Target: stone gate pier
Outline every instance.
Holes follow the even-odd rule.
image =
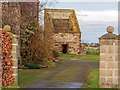
[[[119,71],[120,67],[120,57],[119,59],[120,55],[120,40],[119,36],[113,33],[114,29],[112,26],[108,26],[110,27],[107,27],[107,34],[104,35],[99,38],[100,42],[100,63],[99,68],[100,66],[99,71],[100,69],[99,76],[99,87],[102,88],[116,88],[120,87],[120,69]]]

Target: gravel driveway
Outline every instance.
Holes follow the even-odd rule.
[[[99,64],[99,62],[97,61],[83,61],[71,60],[69,61],[70,60],[63,62],[58,65],[53,69],[51,71],[49,75],[45,78],[33,84],[22,87],[25,88],[79,88],[83,86],[81,85],[85,85],[87,82],[87,77],[89,72],[88,71],[93,68],[98,68]],[[33,78],[34,80],[34,77]]]

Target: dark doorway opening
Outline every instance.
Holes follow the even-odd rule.
[[[62,53],[66,54],[68,50],[68,45],[67,44],[63,44],[62,47]]]

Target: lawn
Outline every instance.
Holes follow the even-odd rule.
[[[31,84],[39,80],[44,78],[48,75],[50,70],[48,69],[22,69],[24,70],[20,69],[19,70],[19,75],[18,79],[19,77],[19,82],[18,82],[20,87]]]
[[[100,60],[100,56],[98,55],[83,55],[69,54],[63,54],[61,53],[59,58],[63,60],[88,60],[95,61],[96,59],[96,61]]]
[[[11,88],[11,89],[12,90],[12,88],[18,88],[17,89],[21,88],[17,85],[14,84],[9,86],[3,87],[2,88],[2,89],[0,87],[0,90],[9,90],[7,89]]]
[[[51,70],[51,68],[47,68],[43,69],[19,69],[18,72],[19,76],[18,74],[18,86],[16,85],[11,85],[2,89],[3,90],[7,90],[9,88],[19,88],[33,83],[38,82],[36,81],[46,78],[44,77],[48,77],[47,76]]]

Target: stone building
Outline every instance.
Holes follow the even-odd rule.
[[[53,34],[54,45],[54,49],[59,51],[63,53],[78,54],[80,53],[80,48],[81,34],[79,26],[76,15],[74,10],[64,9],[45,9],[44,14],[45,14],[44,19],[44,27],[46,31],[48,27],[49,24],[49,29],[52,30]]]

